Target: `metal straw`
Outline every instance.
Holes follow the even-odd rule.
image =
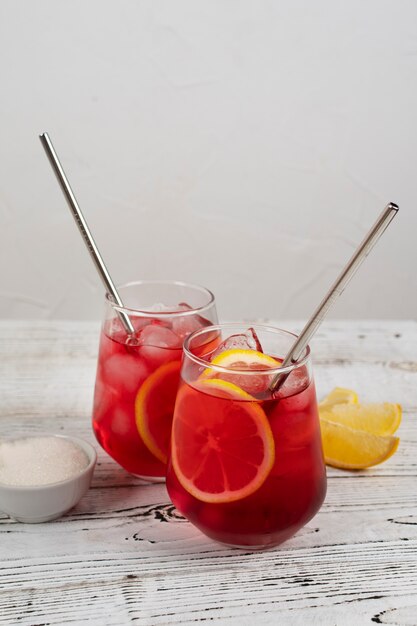
[[[43,133],[39,137],[69,206],[78,227],[90,254],[101,278],[106,290],[118,306],[123,307],[123,303],[112,280],[93,238],[63,169],[50,139],[48,133]],[[133,335],[135,331],[128,315],[123,311],[116,311],[126,331],[129,335]]]
[[[281,367],[286,367],[297,362],[334,302],[341,294],[357,270],[397,213],[399,209],[397,205],[393,203],[389,203],[382,212],[380,216],[356,250],[353,255],[308,321],[284,359]],[[276,391],[283,383],[289,374],[280,374],[276,374],[269,387],[272,392]]]

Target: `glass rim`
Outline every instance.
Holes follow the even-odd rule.
[[[203,286],[182,281],[170,280],[141,280],[137,281],[130,281],[116,286],[117,290],[142,285],[151,285],[183,287],[190,288],[195,291],[206,294],[208,298],[208,302],[200,307],[193,307],[192,309],[183,311],[152,311],[143,309],[121,306],[114,302],[110,293],[106,292],[105,297],[106,302],[111,305],[114,310],[135,316],[151,317],[178,317],[191,316],[208,310],[215,303],[215,296],[210,290]]]
[[[197,364],[205,368],[209,368],[214,371],[232,373],[239,372],[239,375],[256,375],[265,374],[263,375],[288,374],[304,366],[310,361],[311,351],[309,345],[306,346],[301,357],[294,363],[285,367],[279,367],[267,369],[261,369],[241,370],[214,364],[207,360],[194,354],[189,347],[190,342],[195,338],[207,332],[231,328],[235,328],[247,325],[242,322],[227,322],[223,323],[215,324],[198,329],[186,337],[183,344],[183,352],[186,356]],[[257,329],[275,334],[283,334],[294,337],[295,341],[299,336],[285,329],[261,324],[252,324],[248,321],[247,328]]]

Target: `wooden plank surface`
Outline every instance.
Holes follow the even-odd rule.
[[[212,623],[231,625],[274,624],[315,625],[386,624],[417,625],[417,322],[397,321],[327,322],[313,341],[315,378],[319,397],[337,385],[356,389],[364,401],[400,401],[404,410],[398,454],[381,466],[365,472],[348,473],[329,468],[328,496],[319,514],[291,540],[270,552],[254,553],[227,548],[206,539],[173,509],[163,485],[148,485],[122,471],[94,442],[90,421],[99,325],[89,322],[42,321],[34,322],[0,321],[0,436],[52,432],[79,435],[93,443],[100,454],[92,488],[75,509],[58,521],[36,525],[19,524],[0,514],[0,625],[36,625],[44,624],[145,625]],[[276,325],[297,331],[300,323],[275,321]]]

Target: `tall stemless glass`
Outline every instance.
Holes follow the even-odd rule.
[[[256,350],[242,349],[242,342],[248,335],[248,327],[241,324],[221,324],[208,329],[197,330],[184,342],[184,355],[172,426],[171,452],[167,475],[167,488],[174,505],[191,522],[209,537],[229,545],[258,549],[274,546],[286,540],[311,519],[320,508],[326,494],[326,475],[322,449],[315,388],[312,373],[309,347],[296,364],[285,368],[278,367],[294,341],[295,336],[283,330],[256,325],[250,329],[251,338],[256,341]],[[287,373],[287,379],[277,391],[270,391],[276,373]],[[217,345],[209,345],[206,338],[217,334]],[[205,353],[200,352],[203,345],[207,347]]]
[[[130,283],[118,288],[124,307],[117,306],[107,293],[100,341],[93,409],[93,427],[97,440],[107,453],[127,471],[147,480],[164,480],[173,411],[179,379],[183,340],[192,332],[217,322],[217,317],[213,293],[204,288],[175,281],[142,281]],[[128,316],[135,330],[134,336],[129,336],[120,318],[120,312]],[[213,335],[207,334],[208,341]]]

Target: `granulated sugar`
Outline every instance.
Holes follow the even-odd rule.
[[[65,480],[78,474],[88,465],[89,460],[85,452],[73,442],[64,438],[48,436],[30,437],[8,441],[0,441],[0,484],[25,486],[44,485]]]

